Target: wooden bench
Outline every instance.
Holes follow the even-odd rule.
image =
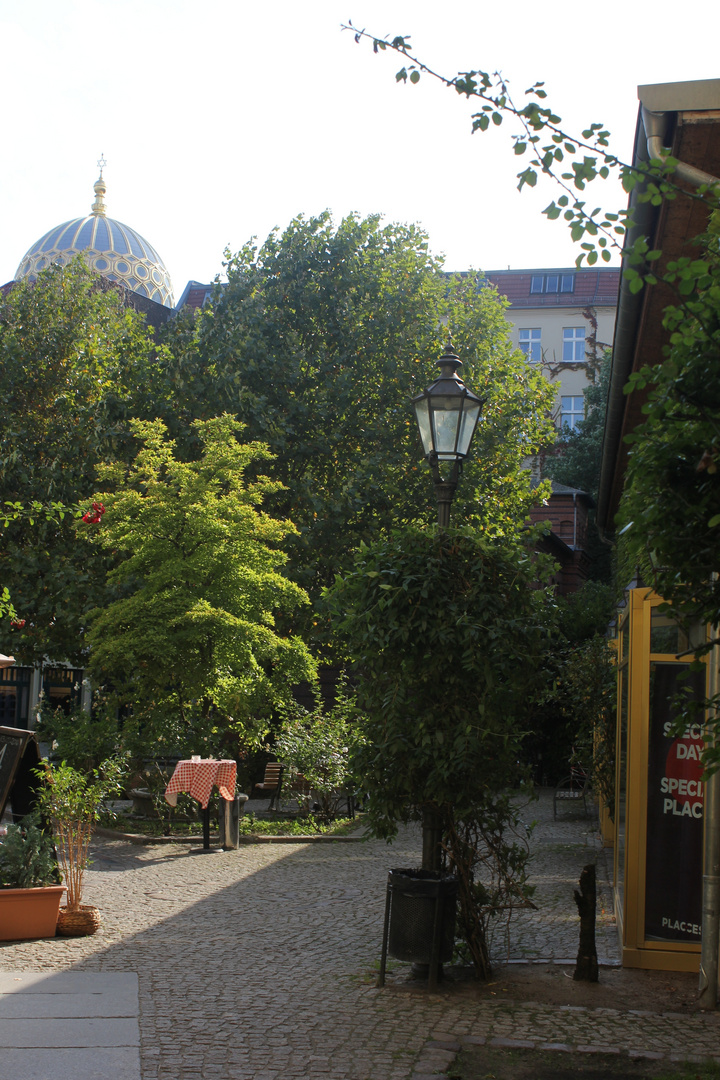
[[[268,763],[266,766],[263,781],[254,785],[254,789],[266,793],[270,792],[271,796],[268,809],[272,809],[275,802],[275,809],[279,808],[279,800],[282,784],[284,766],[279,763]]]
[[[591,785],[590,774],[580,766],[572,766],[570,775],[562,779],[555,788],[553,800],[553,812],[554,820],[557,820],[557,812],[558,802],[572,804],[582,802],[585,816],[588,817],[587,797],[590,791]]]

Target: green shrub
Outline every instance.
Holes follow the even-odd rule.
[[[0,885],[9,888],[33,888],[57,883],[57,866],[52,839],[42,831],[37,822],[28,817],[19,825],[9,824],[6,837],[0,844]]]
[[[297,705],[288,711],[275,744],[275,749],[278,759],[285,767],[284,788],[289,791],[300,777],[320,805],[318,819],[327,823],[337,816],[339,806],[348,788],[353,786],[350,763],[351,755],[363,740],[360,718],[354,695],[348,691],[346,683],[340,682],[335,705],[325,712],[319,702],[314,710],[308,711]],[[299,802],[309,804],[311,796],[307,794],[299,797]]]
[[[488,920],[525,901],[531,892],[526,877],[527,846],[519,837],[517,812],[506,792],[519,783],[523,736],[527,730],[529,704],[541,681],[539,667],[548,638],[546,612],[549,597],[537,584],[546,562],[507,542],[489,540],[470,530],[437,531],[407,528],[357,551],[353,571],[339,578],[327,598],[338,631],[356,668],[359,704],[367,717],[363,724],[364,740],[353,753],[353,764],[369,797],[369,824],[375,835],[391,840],[400,823],[430,815],[442,827],[444,863],[460,877],[460,927],[479,975],[487,979],[490,970],[487,943]]]
[[[91,713],[79,707],[72,708],[67,715],[60,707],[52,712],[44,712],[36,730],[39,739],[50,744],[50,756],[52,760],[63,761],[80,772],[89,773],[104,761],[118,753],[120,734],[114,708],[99,703]]]

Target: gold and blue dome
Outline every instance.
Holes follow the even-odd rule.
[[[88,266],[106,278],[122,284],[132,291],[167,307],[174,307],[174,298],[171,280],[162,260],[153,247],[133,229],[107,216],[104,200],[106,189],[101,167],[100,176],[94,187],[96,197],[89,216],[72,220],[53,228],[32,245],[21,261],[15,276],[16,280],[27,277],[34,278],[41,271],[51,265],[64,265],[81,252]]]

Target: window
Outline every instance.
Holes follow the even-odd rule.
[[[72,708],[80,705],[82,692],[83,670],[60,667],[54,668],[46,666],[43,670],[43,690],[46,703],[50,709],[60,708],[68,716]]]
[[[541,328],[526,328],[524,329],[519,329],[519,348],[525,355],[530,362],[536,363],[540,363],[542,359],[541,344]]]
[[[574,431],[584,418],[584,400],[583,396],[561,396],[561,428],[568,428]]]
[[[575,273],[560,274],[553,273],[538,275],[531,275],[530,294],[547,293],[574,293]]]
[[[0,724],[18,728],[28,728],[30,682],[32,669],[14,666],[0,670]]]
[[[563,362],[582,362],[585,358],[585,327],[567,327],[563,329]]]

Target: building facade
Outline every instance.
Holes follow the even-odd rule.
[[[669,617],[663,599],[637,577],[628,587],[618,614],[617,654],[618,689],[615,796],[615,909],[625,966],[665,970],[700,971],[699,1007],[712,1010],[718,1006],[718,914],[717,889],[719,778],[702,773],[703,728],[697,723],[675,731],[677,694],[690,694],[699,702],[716,691],[719,670],[717,649],[708,655],[706,669],[691,669],[692,649],[706,640],[706,627],[689,624],[686,630]],[[602,452],[596,521],[603,532],[614,534],[631,449],[626,439],[644,423],[649,384],[625,394],[630,375],[662,362],[672,334],[663,321],[668,308],[678,303],[675,287],[663,278],[681,259],[696,260],[703,249],[696,242],[709,228],[711,206],[693,195],[709,186],[720,190],[720,79],[638,86],[639,110],[632,165],[639,170],[646,161],[667,158],[674,164],[669,177],[690,196],[640,202],[640,184],[631,193],[629,209],[633,224],[629,241],[642,236],[661,255],[654,264],[658,280],[634,292],[625,280],[620,294]],[[712,539],[700,530],[694,536],[696,487],[690,481],[679,499],[689,522],[684,542],[708,551],[708,577],[714,565]],[[717,364],[710,355],[704,375],[705,401],[687,400],[688,418],[717,398]],[[705,475],[698,467],[706,446],[689,440],[677,450],[678,459],[689,458],[691,475]],[[666,479],[666,514],[677,497],[677,485]],[[626,527],[643,531],[645,522],[637,519]]]
[[[556,386],[554,418],[557,426],[574,429],[584,417],[583,391],[593,377],[605,350],[610,348],[613,339],[620,275],[620,268],[573,268],[565,268],[489,271],[484,277],[511,302],[505,314],[512,326],[512,342],[534,363],[542,365],[545,374]]]

